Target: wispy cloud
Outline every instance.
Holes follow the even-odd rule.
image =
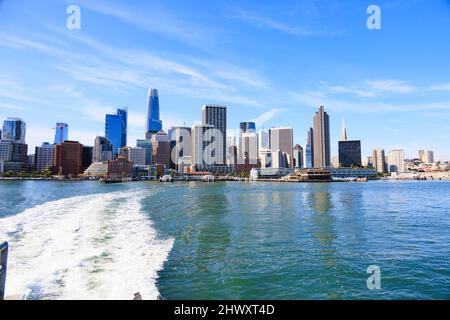
[[[429,91],[450,91],[450,83],[439,83],[441,84],[436,84],[431,86],[426,89]]]
[[[276,109],[272,109],[268,111],[265,112],[256,118],[251,121],[255,122],[257,125],[258,126],[263,126],[263,125],[271,120],[281,113],[289,111],[288,109],[280,108]]]
[[[399,94],[409,94],[414,92],[418,89],[404,81],[394,80],[368,80],[358,85],[329,85],[326,81],[321,81],[319,86],[319,90],[323,91],[324,94],[329,93],[346,94],[350,94],[355,96],[369,98],[378,97],[382,95]]]
[[[286,23],[277,21],[269,17],[253,12],[238,8],[233,10],[228,11],[224,16],[231,19],[237,19],[242,21],[248,24],[261,28],[266,28],[282,32],[288,34],[296,36],[316,36],[330,33],[324,29],[316,29],[314,28],[296,25],[290,25]]]
[[[140,4],[139,8],[131,4],[124,5],[114,1],[90,0],[79,0],[79,5],[83,8],[94,12],[112,17],[147,32],[157,34],[163,35],[187,42],[205,42],[214,39],[210,35],[212,32],[211,28],[204,28],[192,22],[185,22],[178,18],[172,13],[167,12],[155,3],[145,2]]]

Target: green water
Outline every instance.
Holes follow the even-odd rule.
[[[0,224],[26,209],[60,199],[77,196],[99,195],[99,199],[113,192],[143,192],[141,213],[147,215],[161,240],[175,239],[163,267],[159,271],[156,283],[159,293],[164,299],[450,299],[450,182],[389,182],[298,184],[254,183],[177,183],[173,184],[139,183],[104,185],[91,182],[1,182],[0,187]],[[381,268],[381,290],[368,290],[366,280],[370,276],[366,271],[371,264]],[[144,249],[140,243],[140,250],[152,252],[153,248]],[[133,264],[132,251],[128,263]]]

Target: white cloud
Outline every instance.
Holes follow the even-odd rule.
[[[256,123],[258,127],[259,127],[271,120],[281,113],[284,112],[288,111],[288,109],[285,109],[280,108],[276,109],[272,109],[268,111],[265,112],[252,121]]]

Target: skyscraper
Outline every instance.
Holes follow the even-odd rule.
[[[373,155],[372,159],[373,163],[373,167],[377,170],[378,173],[384,173],[386,170],[385,151],[382,149],[377,149],[373,150]]]
[[[215,127],[208,125],[203,125],[195,124],[192,128],[191,133],[192,131],[192,164],[195,168],[196,171],[208,165],[212,165],[214,161],[212,159],[211,154],[207,152],[206,148],[209,146],[210,142],[208,138],[207,132]]]
[[[307,139],[305,151],[305,164],[306,168],[313,168],[314,166],[314,141],[313,128],[309,128],[307,134]]]
[[[35,162],[36,170],[37,172],[41,172],[54,166],[54,145],[51,144],[47,142],[44,142],[41,147],[36,147],[35,150]]]
[[[136,141],[137,148],[138,147],[140,147],[145,149],[146,151],[146,159],[145,164],[148,165],[152,163],[152,156],[153,150],[152,143],[150,139],[140,139]]]
[[[279,151],[285,154],[288,163],[288,167],[293,167],[293,128],[289,127],[279,127],[277,128],[271,128],[269,131],[269,138],[270,148],[273,153]],[[272,157],[272,161],[274,161],[273,156]]]
[[[113,148],[110,142],[107,138],[98,136],[95,140],[93,151],[93,162],[101,162],[108,161],[113,159]]]
[[[216,164],[222,165],[226,164],[226,147],[227,125],[227,109],[225,106],[215,105],[204,105],[202,108],[202,126],[212,126],[220,132],[221,137],[214,137],[212,142],[214,145],[214,149],[218,156],[215,157],[216,161],[215,165]]]
[[[152,158],[153,164],[158,165],[163,165],[167,168],[169,168],[170,164],[171,155],[170,150],[171,143],[168,135],[164,131],[160,131],[157,133],[152,135],[152,139],[151,141],[153,150],[152,151]]]
[[[240,125],[240,131],[243,133],[256,133],[256,126],[255,122],[241,122]]]
[[[341,139],[338,144],[338,150],[339,154],[338,159],[338,167],[342,167],[347,168],[355,166],[360,168],[362,164],[361,153],[361,141],[357,140],[347,140],[347,134],[345,122],[343,119]]]
[[[170,138],[173,143],[173,147],[171,153],[171,158],[174,168],[181,173],[180,169],[184,168],[184,165],[191,165],[192,144],[191,133],[191,127],[172,127],[171,132]]]
[[[148,93],[147,104],[147,112],[146,135],[146,139],[151,139],[151,135],[156,133],[162,130],[162,122],[160,119],[160,111],[158,91],[155,89],[149,89]]]
[[[106,138],[110,141],[113,146],[113,153],[117,156],[119,148],[125,147],[127,143],[127,115],[128,111],[125,109],[117,109],[117,114],[107,114],[105,121],[105,134]]]
[[[20,143],[25,143],[26,128],[26,124],[25,123],[22,119],[18,118],[14,118],[8,117],[7,120],[4,120],[3,128],[2,133],[2,140],[19,142]]]
[[[68,124],[64,123],[57,123],[55,129],[55,137],[54,144],[60,144],[68,140]]]
[[[303,163],[303,148],[299,145],[298,144],[294,146],[293,150],[294,168],[299,169],[299,168],[303,168],[304,164]]]
[[[268,130],[262,129],[258,131],[258,149],[269,149],[269,135],[267,131]]]
[[[325,110],[323,106],[320,106],[314,117],[313,122],[314,132],[314,167],[318,168],[331,167],[330,139],[330,123],[329,116]]]
[[[405,172],[404,160],[405,156],[404,150],[393,150],[389,152],[388,157],[388,171],[391,173],[397,173],[397,174]]]

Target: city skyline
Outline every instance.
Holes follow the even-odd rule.
[[[27,141],[30,150],[46,141],[53,141],[55,123],[61,121],[70,124],[70,138],[92,146],[96,136],[103,136],[104,115],[124,106],[129,108],[128,144],[142,138],[146,116],[145,100],[148,87],[158,88],[161,98],[161,117],[165,130],[172,126],[200,122],[199,106],[210,103],[228,105],[228,129],[238,128],[240,122],[255,121],[258,129],[293,125],[295,143],[305,146],[305,130],[311,126],[311,114],[320,105],[324,105],[331,116],[331,156],[337,156],[340,130],[339,119],[345,116],[350,129],[349,140],[362,140],[362,156],[368,156],[377,148],[388,150],[405,149],[406,158],[415,157],[418,149],[434,150],[436,160],[450,160],[450,150],[446,147],[450,138],[449,118],[450,96],[446,50],[448,42],[432,33],[435,28],[447,28],[449,5],[442,0],[426,5],[422,0],[409,7],[400,1],[379,1],[383,16],[383,31],[369,31],[365,26],[367,3],[352,1],[336,5],[333,13],[324,2],[307,1],[297,7],[292,2],[271,11],[270,6],[254,3],[241,7],[236,3],[209,3],[200,9],[195,5],[191,8],[160,3],[152,6],[139,1],[140,14],[136,4],[127,6],[114,1],[105,6],[104,1],[78,1],[82,15],[81,31],[65,29],[65,1],[40,2],[24,1],[19,8],[14,2],[5,2],[0,9],[2,24],[0,35],[0,65],[5,72],[0,78],[0,121],[9,116],[22,117],[27,123]],[[165,13],[166,18],[159,28],[150,28],[151,19],[131,21],[125,17],[131,12],[142,18],[151,8],[155,14]],[[423,13],[425,26],[416,24],[412,18]],[[247,38],[238,35],[241,28],[252,40],[246,45]],[[211,40],[218,31],[221,41]],[[410,34],[398,37],[407,28]],[[114,35],[104,33],[110,29],[115,30]],[[424,13],[432,13],[433,20]],[[410,68],[418,62],[420,67]]]

